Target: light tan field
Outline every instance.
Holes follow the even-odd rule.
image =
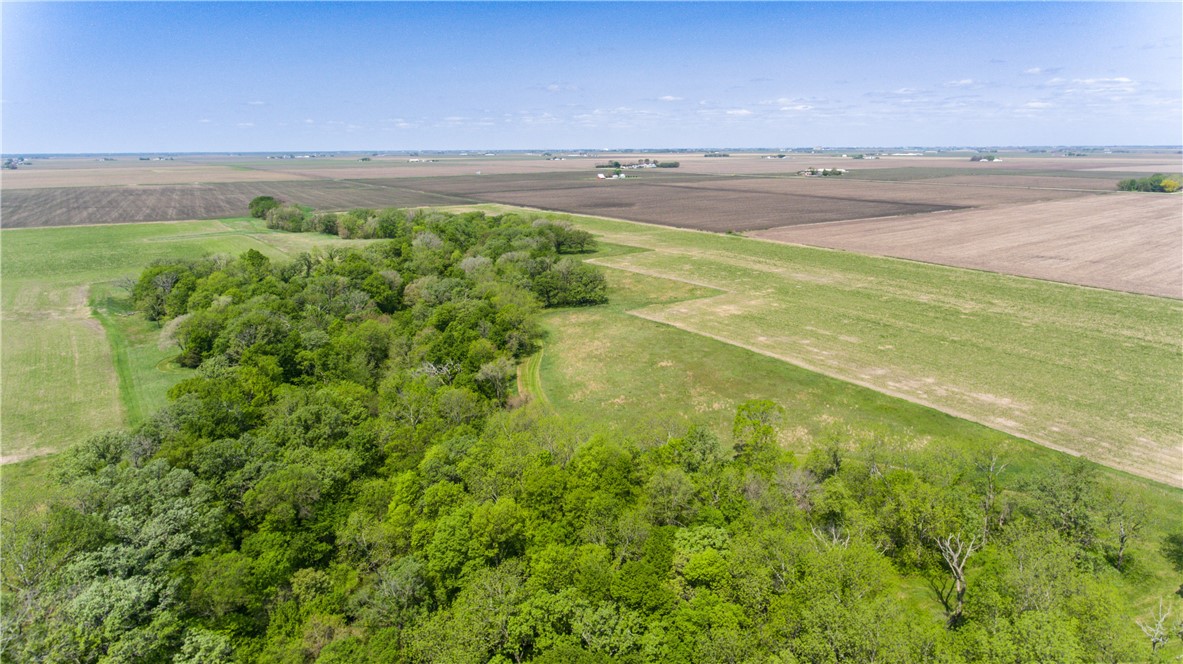
[[[304,179],[301,175],[293,173],[281,173],[231,167],[227,165],[195,165],[176,162],[147,162],[152,165],[136,165],[131,162],[116,166],[120,162],[97,162],[93,167],[63,168],[44,168],[37,165],[4,172],[1,182],[4,190],[70,187],[92,187],[249,182],[292,180]]]
[[[979,269],[1123,291],[1177,298],[1183,297],[1183,200],[1180,196],[1132,193],[1114,193],[1100,196],[883,219],[854,220],[756,231],[750,235],[767,239]]]
[[[835,207],[845,202],[886,202],[960,208],[1006,205],[1096,195],[1097,191],[1048,189],[1012,186],[1005,187],[976,185],[976,177],[966,177],[967,184],[943,185],[934,180],[888,181],[875,181],[820,177],[717,179],[688,183],[674,182],[670,186],[686,189],[734,192],[783,196],[806,196],[830,200]],[[782,211],[788,216],[792,215],[793,207],[785,205]],[[1077,178],[1056,178],[1072,184]]]
[[[922,180],[923,184],[944,185],[959,185],[1068,190],[1101,191],[1115,191],[1115,179],[1111,177],[1076,177],[1025,175],[1014,175],[986,173],[984,174],[958,175]]]

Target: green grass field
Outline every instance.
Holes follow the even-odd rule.
[[[613,269],[713,290],[711,295],[692,292],[628,309],[632,317],[661,323],[912,401],[1108,465],[1178,486],[1183,482],[1183,380],[1183,302],[912,262],[599,219],[577,218],[578,223],[608,242],[634,248],[631,252],[593,258],[594,262]],[[652,379],[656,369],[646,367],[646,380]]]
[[[159,327],[131,315],[125,293],[113,284],[120,277],[135,277],[143,267],[155,259],[241,253],[254,248],[274,258],[293,255],[312,246],[346,242],[329,236],[272,232],[253,219],[109,225],[10,230],[0,231],[0,353],[0,380],[2,384],[0,430],[6,505],[20,497],[37,473],[25,471],[24,466],[43,468],[41,461],[14,462],[56,452],[95,432],[137,424],[165,402],[165,391],[185,374],[167,362],[177,351],[159,343]]]

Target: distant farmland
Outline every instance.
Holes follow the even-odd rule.
[[[972,162],[965,156],[919,157],[890,156],[868,160],[795,153],[781,159],[742,153],[723,159],[681,154],[650,155],[681,163],[680,168],[627,170],[625,180],[597,180],[596,163],[637,161],[641,154],[545,159],[539,155],[403,157],[242,160],[214,156],[162,162],[70,160],[48,160],[4,176],[0,212],[6,228],[221,218],[242,214],[251,198],[264,194],[326,210],[494,203],[624,219],[706,231],[750,233],[773,239],[955,265],[1142,293],[1180,297],[1183,235],[1177,200],[1123,196],[1115,191],[1117,179],[1171,165],[1175,155],[1151,153],[1064,158],[1044,156],[1007,156],[1004,163]],[[798,177],[796,172],[809,166],[848,169],[840,177]]]

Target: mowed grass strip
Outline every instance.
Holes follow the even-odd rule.
[[[879,390],[1118,468],[1179,487],[1183,465],[1183,302],[912,262],[583,217],[572,219],[604,240],[652,251],[595,259],[607,267],[719,289],[725,293],[711,298],[646,306],[631,313]]]
[[[111,354],[101,329],[90,319],[59,317],[48,323],[7,318],[3,320],[3,391],[0,397],[0,440],[3,446],[0,462],[9,463],[61,448],[93,432],[120,427],[123,422],[123,412],[114,375],[110,372]]]

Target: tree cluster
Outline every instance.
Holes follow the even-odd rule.
[[[1116,188],[1121,191],[1172,193],[1179,191],[1182,179],[1178,176],[1167,176],[1163,174],[1154,174],[1154,175],[1142,178],[1133,178],[1120,180]]]

